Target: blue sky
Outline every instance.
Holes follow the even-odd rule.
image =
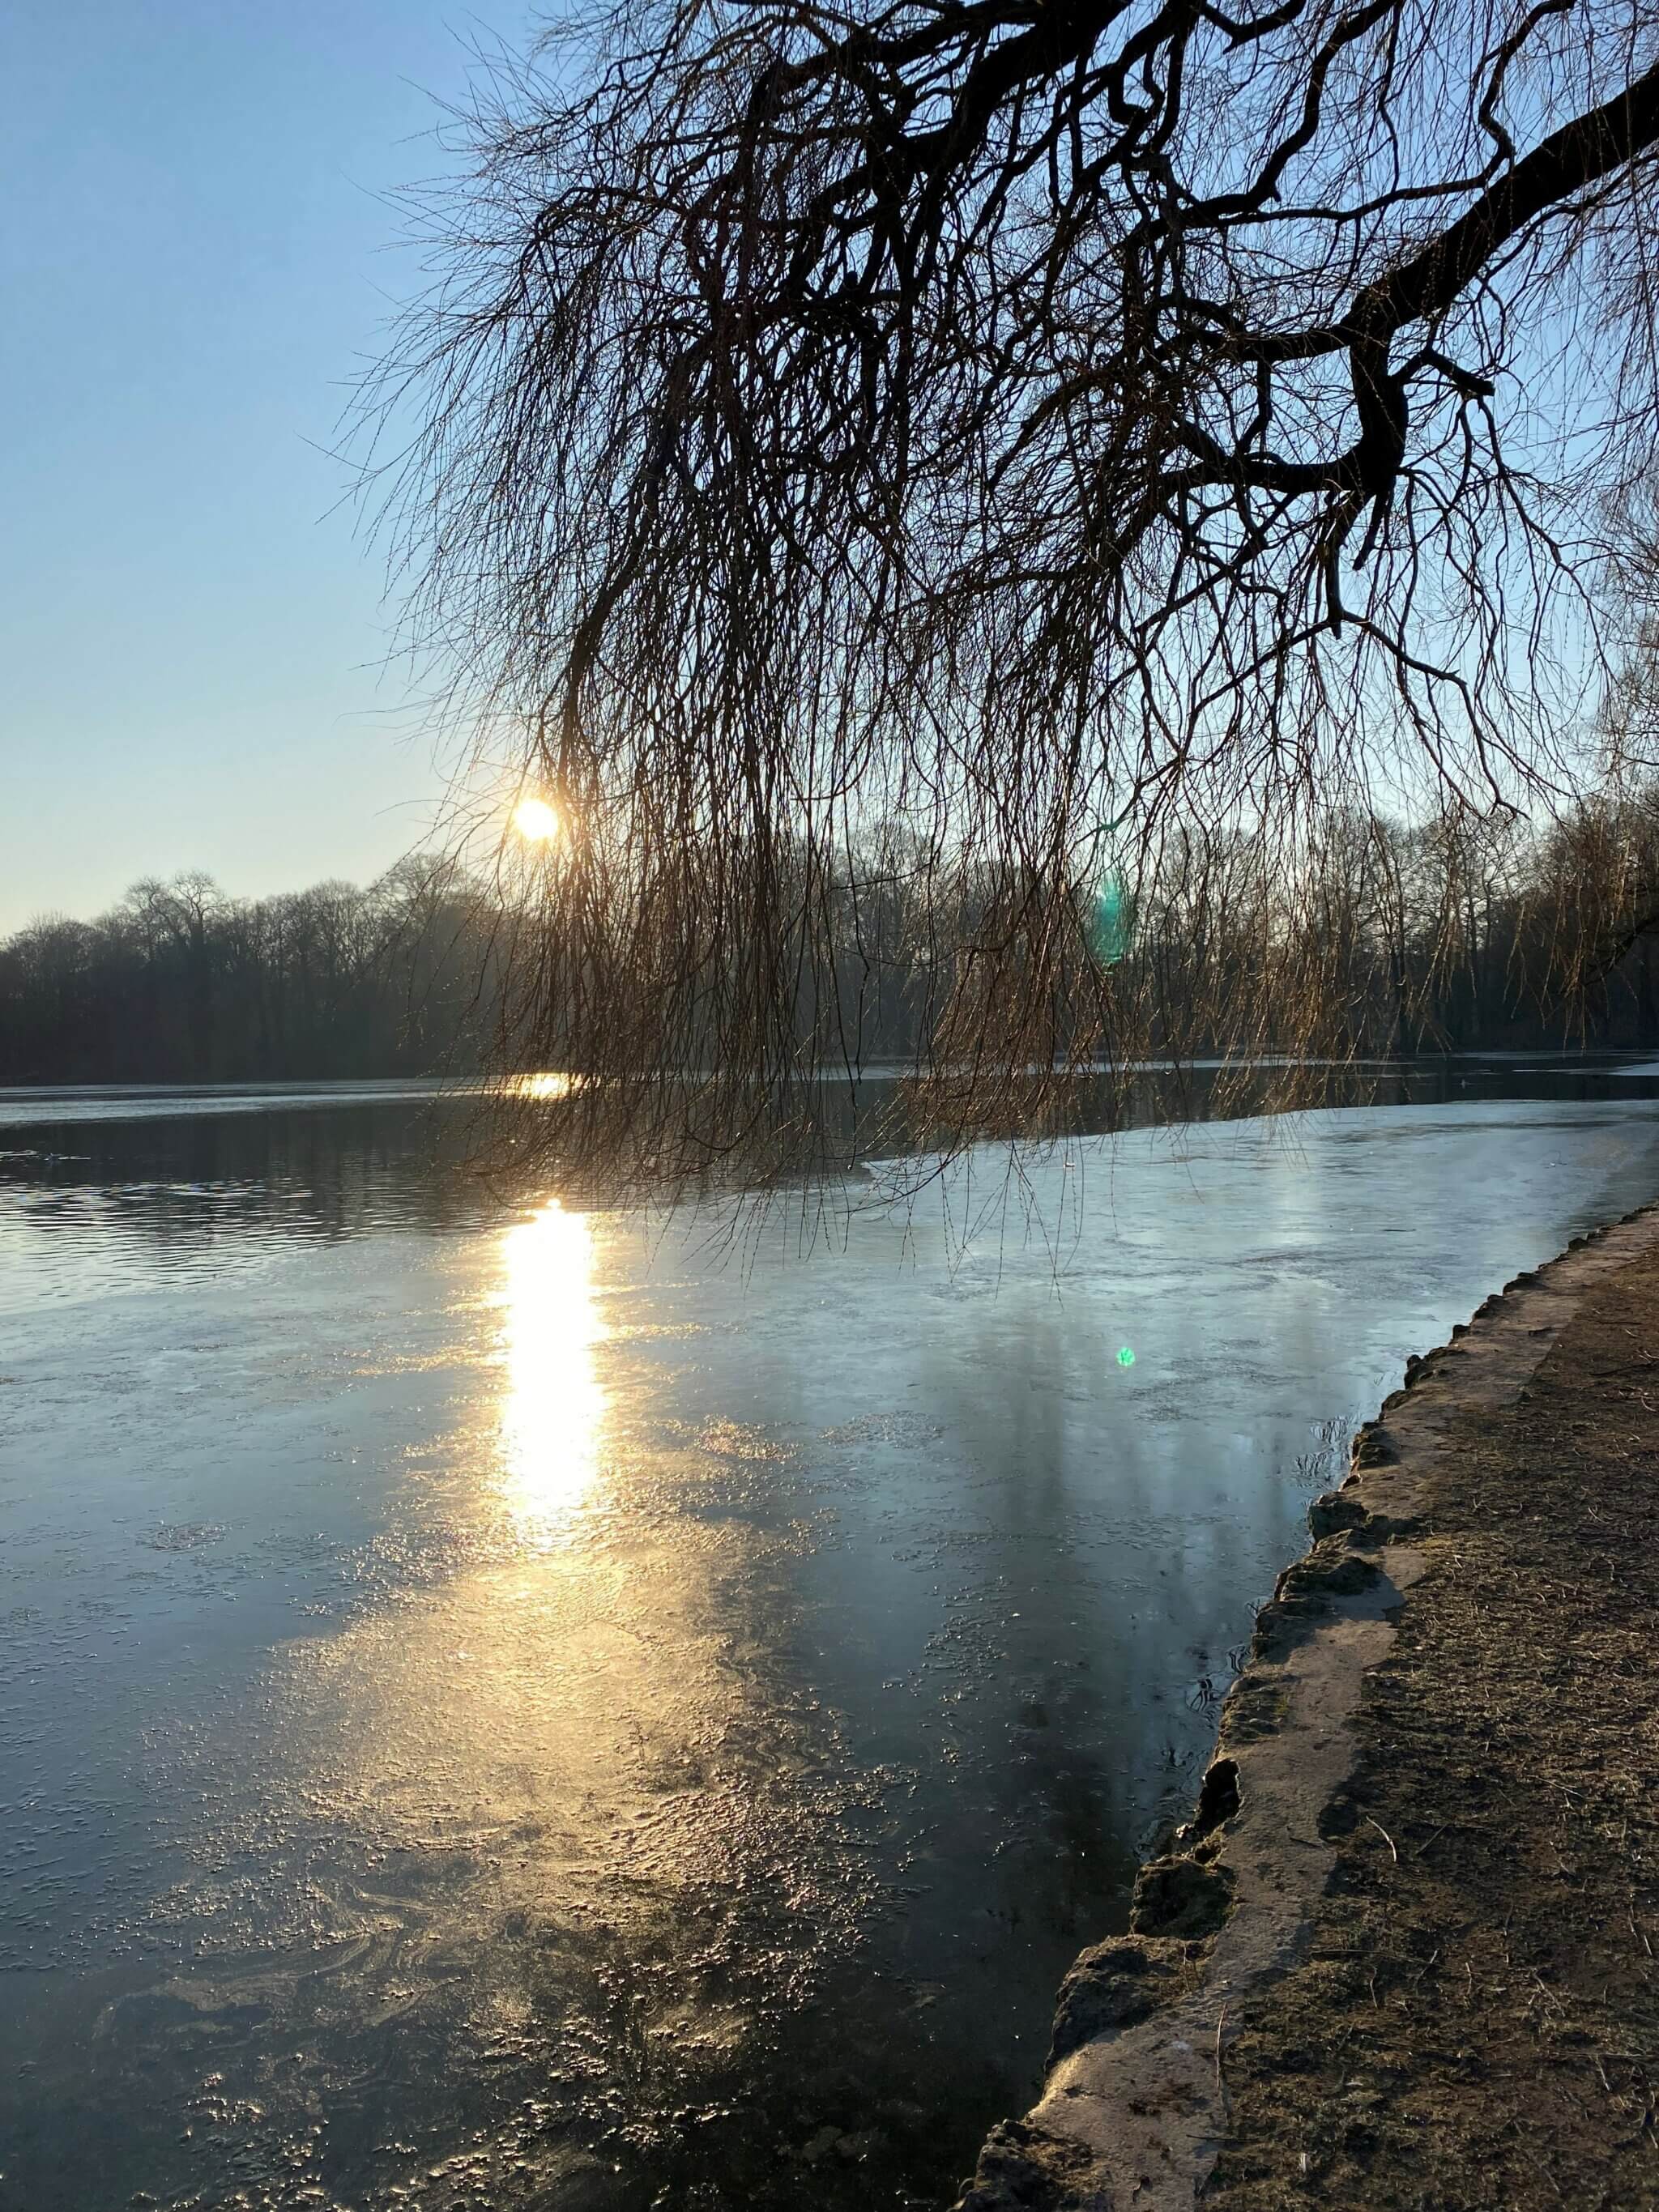
[[[469,11],[425,0],[12,0],[0,23],[0,933],[44,910],[88,914],[111,904],[134,877],[199,866],[239,894],[296,887],[325,875],[369,878],[422,836],[441,781],[403,671],[386,665],[391,636],[380,558],[362,541],[341,463],[329,457],[352,379],[375,351],[392,302],[418,288],[418,265],[386,194],[441,169],[434,101],[464,93],[472,41],[526,35],[528,0]]]

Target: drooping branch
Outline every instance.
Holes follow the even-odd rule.
[[[834,927],[846,853],[884,821],[914,851],[932,1003],[914,1072],[923,1092],[945,1066],[988,1085],[1171,1034],[1100,949],[1089,888],[1109,878],[1149,913],[1170,855],[1259,834],[1295,878],[1328,804],[1549,804],[1572,787],[1575,690],[1595,680],[1598,534],[1650,458],[1655,377],[1647,158],[1659,137],[1659,29],[1613,0],[908,0],[826,10],[793,0],[658,0],[612,17],[569,90],[530,70],[472,125],[477,175],[455,207],[431,210],[444,276],[412,321],[392,389],[423,395],[424,428],[400,483],[414,623],[492,721],[514,720],[578,830],[553,865],[529,1031],[547,1057],[583,1070],[596,1158],[609,1101],[629,1098],[630,1142],[665,1163],[811,1120],[818,1068],[854,1060],[859,1022]]]

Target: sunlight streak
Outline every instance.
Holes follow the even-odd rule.
[[[568,1073],[559,1072],[524,1073],[507,1079],[501,1085],[502,1094],[512,1098],[542,1102],[561,1099],[569,1095],[573,1088],[572,1079]]]
[[[532,1217],[505,1232],[501,1350],[506,1384],[501,1407],[504,1498],[523,1539],[541,1547],[556,1540],[590,1494],[597,1475],[599,1443],[607,1401],[594,1365],[593,1346],[605,1334],[592,1294],[592,1237],[588,1218],[550,1200]]]

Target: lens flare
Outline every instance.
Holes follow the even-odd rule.
[[[514,819],[515,829],[526,842],[536,843],[546,842],[556,837],[562,827],[557,811],[544,799],[532,796],[520,800],[514,811]]]

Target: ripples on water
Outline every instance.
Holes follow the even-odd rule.
[[[884,1214],[866,1185],[840,1237],[802,1238],[799,1216],[659,1224],[499,1201],[459,1169],[453,1108],[379,1092],[0,1104],[0,2207],[58,2212],[97,2206],[750,2208],[922,2204],[948,2194],[988,2122],[1027,2101],[1039,2071],[1054,1985],[1079,1945],[1121,1925],[1132,1867],[1161,1819],[1186,1809],[1231,1660],[1353,1421],[1498,1280],[1654,1191],[1659,1134],[1650,1081],[1572,1077],[1588,1099],[1422,1107],[1080,1143],[1030,1163],[1036,1230],[982,1158],[914,1217]],[[1509,1073],[1479,1078],[1487,1091],[1564,1084]]]

